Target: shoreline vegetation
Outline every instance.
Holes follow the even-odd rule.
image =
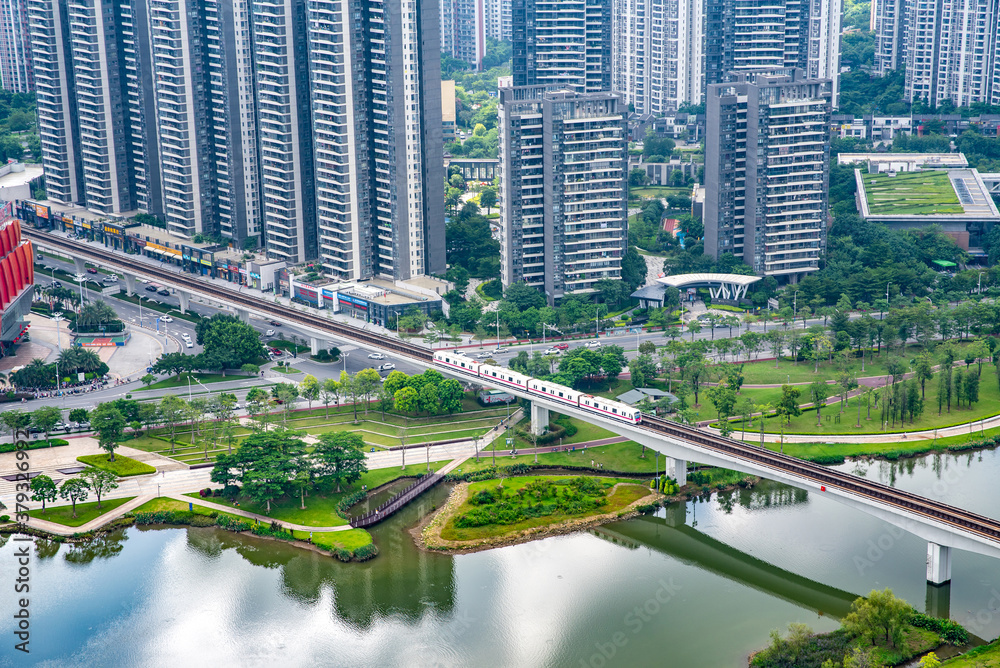
[[[638,482],[613,482],[607,478],[586,477],[590,484],[575,482],[585,479],[581,476],[527,476],[460,483],[452,490],[446,503],[410,531],[419,548],[430,551],[442,551],[454,554],[466,554],[579,531],[610,522],[628,519],[639,514],[641,508],[658,507],[664,495]],[[503,524],[483,524],[470,531],[455,528],[463,518],[468,518],[476,497],[492,500],[477,505],[481,507],[500,506],[500,512],[510,511],[512,503],[500,501],[518,497],[522,508],[538,508],[542,501],[552,501],[562,486],[564,498],[573,495],[581,512],[573,513],[573,507],[561,507],[548,515],[538,514],[517,517],[520,521]],[[503,488],[504,494],[494,495],[493,488]],[[533,496],[536,501],[533,507],[530,500]],[[549,517],[550,521],[538,522]],[[470,534],[475,537],[462,538]]]

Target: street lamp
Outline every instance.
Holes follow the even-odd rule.
[[[341,354],[344,364],[344,371],[346,374],[346,360],[349,355],[349,353],[343,352]]]

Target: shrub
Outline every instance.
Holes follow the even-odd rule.
[[[808,460],[822,465],[833,465],[842,464],[846,461],[844,455],[822,454],[814,455],[807,457]]]
[[[348,512],[349,508],[364,500],[367,496],[367,490],[359,490],[342,498],[338,504],[337,509],[338,515],[344,519],[349,519]]]
[[[656,511],[660,507],[660,503],[655,502],[648,504],[643,504],[636,507],[637,511],[642,514],[648,514]]]
[[[222,491],[222,496],[228,499],[232,500],[236,498],[239,494],[241,490],[239,486],[234,484],[230,484],[225,487]]]
[[[219,515],[216,519],[216,525],[224,529],[235,532],[242,532],[251,530],[251,525],[247,522],[227,515]]]
[[[0,523],[5,523],[10,521],[10,516],[8,515],[0,515]]]
[[[347,562],[351,561],[352,557],[352,552],[342,547],[338,547],[331,550],[331,553],[338,559],[343,562]]]
[[[913,613],[908,620],[910,624],[916,627],[929,629],[940,635],[944,640],[950,644],[958,646],[967,644],[969,639],[969,635],[967,630],[959,624],[948,619],[941,619],[928,616],[921,613]]]
[[[66,440],[58,438],[51,438],[47,441],[43,439],[35,441],[29,441],[25,449],[30,450],[51,447],[65,446],[69,444]],[[12,452],[16,450],[16,445],[13,443],[0,444],[0,453]]]
[[[207,515],[186,511],[155,511],[153,512],[142,512],[134,513],[132,517],[136,525],[166,524],[175,525],[189,525],[199,527],[207,527],[216,525],[218,514],[214,512]]]
[[[374,543],[370,543],[357,548],[353,551],[353,558],[357,561],[366,561],[373,558],[378,555],[379,551],[377,547]]]

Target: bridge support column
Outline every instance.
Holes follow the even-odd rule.
[[[316,337],[310,337],[311,354],[315,356],[320,352],[320,340]]]
[[[925,610],[926,615],[941,619],[950,619],[950,594],[951,584],[947,583],[943,585],[936,585],[928,583],[926,587]]]
[[[249,324],[250,314],[248,310],[242,309],[235,309],[235,313],[239,320],[244,323]]]
[[[531,403],[531,434],[542,435],[548,427],[549,423],[549,410],[541,406],[534,402]]]
[[[951,581],[951,548],[933,543],[928,543],[927,562],[927,582],[934,585],[942,585]]]
[[[672,458],[672,469],[670,472],[672,476],[676,481],[678,485],[682,487],[687,484],[687,461],[680,459]]]
[[[123,273],[122,278],[125,284],[126,290],[126,294],[130,296],[134,295],[136,291],[136,278],[134,275],[124,274]]]
[[[85,273],[86,267],[86,263],[84,259],[75,257],[74,256],[73,260],[77,274],[81,274]]]
[[[177,290],[176,293],[178,297],[179,301],[179,309],[182,314],[186,314],[189,307],[190,301],[190,294],[181,290]]]

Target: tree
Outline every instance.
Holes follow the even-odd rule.
[[[366,402],[365,411],[367,417],[370,404],[370,397],[374,394],[381,384],[382,380],[378,372],[375,369],[368,368],[358,371],[354,378],[355,390],[359,396],[365,397]]]
[[[777,368],[781,357],[786,340],[785,334],[779,330],[773,329],[764,335],[766,340],[770,347],[772,355],[775,357],[775,368]]]
[[[329,417],[329,406],[332,399],[338,397],[339,385],[335,379],[331,378],[328,378],[323,381],[320,391],[320,397],[324,404],[326,409],[326,417]]]
[[[182,399],[174,395],[167,395],[162,398],[159,405],[160,413],[164,421],[170,429],[171,454],[174,454],[175,449],[176,429],[178,424],[183,420],[186,413],[187,403]]]
[[[791,418],[801,415],[801,410],[799,407],[798,402],[801,392],[798,388],[786,384],[781,386],[782,394],[776,409],[778,415],[783,417],[785,422],[790,424]]]
[[[78,478],[71,478],[64,481],[59,490],[59,496],[64,500],[71,502],[73,518],[77,517],[75,506],[78,501],[82,502],[86,500],[89,492],[89,485],[85,480]]]
[[[419,391],[419,400],[420,408],[429,415],[437,413],[440,407],[440,399],[438,393],[438,389],[436,383],[425,383]]]
[[[176,375],[178,380],[183,372],[193,368],[194,360],[193,356],[184,354],[179,352],[164,353],[157,359],[152,368],[154,373],[172,373]]]
[[[688,330],[691,335],[691,341],[693,342],[696,334],[700,332],[702,328],[700,323],[696,320],[692,320],[687,323]]]
[[[656,363],[652,356],[645,354],[641,354],[631,360],[629,364],[632,385],[637,388],[646,386],[650,380],[654,380],[656,373]]]
[[[736,392],[730,387],[720,384],[710,389],[707,393],[710,399],[717,411],[719,421],[728,420],[732,415],[737,399]]]
[[[254,387],[246,394],[246,408],[251,420],[251,429],[258,433],[267,431],[269,413],[268,409],[271,400],[267,391],[259,387]]]
[[[59,409],[53,406],[44,406],[34,411],[31,415],[31,422],[33,427],[43,432],[47,441],[49,439],[50,432],[61,419],[62,413]]]
[[[741,438],[745,440],[747,423],[750,422],[752,427],[752,418],[753,414],[758,408],[753,399],[748,396],[741,396],[734,406],[734,414],[741,418],[742,434]]]
[[[915,363],[914,371],[914,375],[920,386],[922,400],[925,396],[925,382],[932,379],[933,375],[933,366],[930,354],[925,351],[918,356]]]
[[[757,332],[751,331],[745,331],[739,338],[751,359],[752,360],[760,351],[764,343],[763,335]]]
[[[322,478],[326,478],[336,485],[336,492],[341,493],[341,483],[350,484],[359,479],[368,469],[363,451],[364,443],[360,435],[356,433],[344,432],[328,432],[319,436],[314,453],[318,474]]]
[[[294,406],[294,402],[298,395],[298,388],[294,385],[290,383],[278,383],[272,389],[272,396],[278,401],[281,406],[282,412],[282,426],[287,428],[287,418],[288,414]]]
[[[101,501],[103,495],[118,488],[117,477],[113,472],[92,467],[88,467],[79,474],[79,478],[85,481],[94,492],[98,502],[98,509],[101,509]]]
[[[346,396],[350,396],[354,412],[354,423],[358,423],[357,405],[360,394],[358,390],[358,384],[355,377],[350,376],[346,371],[341,371],[339,382],[340,391]]]
[[[158,405],[150,402],[141,402],[138,407],[137,419],[136,421],[148,431],[153,425],[158,423],[161,418]]]
[[[208,403],[206,399],[202,397],[194,397],[189,401],[186,409],[186,413],[191,429],[191,444],[194,445],[196,438],[200,438],[200,429],[208,407]]]
[[[464,393],[460,384],[457,380],[448,378],[440,382],[437,388],[440,405],[440,409],[446,412],[450,415],[457,411],[461,410]]]
[[[220,393],[215,399],[211,408],[217,422],[221,423],[223,436],[227,441],[229,454],[232,454],[232,439],[235,431],[237,398],[235,394],[231,393]]]
[[[155,375],[147,373],[140,378],[140,383],[141,382],[148,388],[157,380]]]
[[[248,324],[231,315],[217,314],[211,318],[200,320],[196,327],[197,342],[204,346],[206,354],[215,356],[224,361],[224,366],[231,368],[240,368],[243,364],[255,363],[266,355],[258,333]]]
[[[973,404],[979,402],[979,375],[970,372],[965,375],[963,386],[964,394],[968,407],[971,408]]]
[[[490,213],[490,209],[497,204],[497,193],[495,189],[487,187],[482,190],[479,197],[480,206],[486,209],[487,215]]]
[[[89,410],[82,408],[78,408],[70,410],[68,418],[70,422],[75,422],[80,423],[88,421]]]
[[[308,373],[300,383],[299,390],[299,394],[307,400],[309,409],[311,410],[311,405],[314,400],[318,399],[321,391],[320,383],[316,377]]]
[[[394,408],[397,412],[404,413],[412,413],[417,411],[419,407],[419,395],[417,391],[411,387],[403,387],[395,393],[393,398],[394,404]]]
[[[260,373],[260,368],[257,364],[247,363],[240,366],[241,370],[249,376],[255,376]]]
[[[0,414],[0,420],[3,424],[11,433],[14,438],[18,432],[26,430],[31,424],[32,417],[31,413],[23,411],[19,409],[11,409]]]
[[[237,467],[243,467],[241,478],[243,493],[259,504],[263,502],[269,515],[271,501],[283,495],[285,486],[294,479],[297,459],[304,449],[304,443],[285,430],[275,431],[250,435],[243,441],[235,456]]]
[[[99,447],[109,453],[111,462],[114,462],[114,451],[119,445],[119,441],[123,439],[126,420],[121,411],[110,403],[103,403],[91,412],[90,417],[91,426],[97,432]]]
[[[825,381],[821,380],[814,380],[809,386],[808,390],[817,413],[817,427],[821,426],[821,408],[826,406],[826,400],[829,395],[829,387]]]
[[[55,483],[52,478],[43,474],[41,474],[31,479],[30,484],[30,489],[32,493],[31,500],[42,503],[42,512],[45,513],[45,506],[46,502],[54,502],[57,497],[57,488]]]
[[[874,645],[881,642],[895,648],[902,640],[906,621],[913,609],[905,600],[895,597],[890,588],[880,591],[874,590],[870,592],[867,598],[862,597],[855,600],[852,606],[852,610],[843,620],[844,629],[852,636],[862,638]]]

